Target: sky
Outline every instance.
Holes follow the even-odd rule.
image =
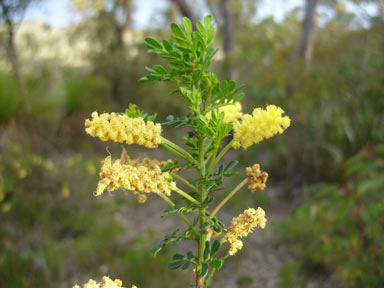
[[[75,21],[74,13],[71,9],[70,0],[43,0],[40,4],[36,4],[28,9],[26,14],[23,20],[31,20],[38,19],[52,26],[58,26],[63,27]],[[140,28],[150,27],[154,22],[157,11],[164,11],[169,0],[135,0],[135,13],[133,17],[135,27]],[[278,21],[282,21],[286,12],[287,12],[298,6],[302,6],[304,0],[262,0],[258,6],[257,19],[273,16]],[[347,4],[347,9],[354,12],[358,11],[363,18],[366,15],[375,14],[376,8],[371,5],[367,5],[357,8],[351,4]]]
[[[53,26],[66,26],[75,21],[74,18],[72,10],[71,12],[70,0],[46,0],[33,6],[28,9],[26,14],[23,20],[33,20],[38,19]],[[135,2],[136,10],[134,16],[134,22],[135,26],[141,28],[150,26],[156,11],[164,10],[169,0],[136,0]],[[263,0],[259,6],[258,17],[262,18],[270,16],[274,16],[278,20],[282,20],[286,12],[301,4],[303,0]]]

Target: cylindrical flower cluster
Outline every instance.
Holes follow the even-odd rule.
[[[247,167],[246,170],[247,177],[249,182],[249,186],[248,187],[251,192],[255,192],[256,190],[260,191],[264,190],[266,186],[266,182],[268,177],[268,173],[263,171],[261,171],[260,166],[259,164],[255,164],[251,167]]]
[[[242,116],[240,121],[234,121],[234,138],[233,147],[236,149],[243,147],[244,149],[263,140],[264,139],[268,139],[276,134],[280,134],[284,132],[284,130],[290,126],[290,117],[281,115],[285,112],[282,109],[274,105],[268,105],[266,109],[258,108],[254,109],[252,115],[246,114]]]
[[[108,113],[104,113],[100,115],[96,112],[92,112],[92,119],[87,119],[85,122],[86,132],[91,136],[100,138],[103,141],[111,140],[115,142],[141,145],[150,148],[156,148],[161,142],[161,133],[162,129],[160,124],[149,121],[145,122],[142,117],[135,118],[131,118],[124,114]]]
[[[258,226],[263,229],[265,228],[266,224],[265,212],[262,208],[258,207],[257,210],[250,208],[246,210],[238,216],[232,219],[231,225],[227,229],[228,231],[224,239],[229,242],[231,246],[229,251],[229,255],[234,256],[239,249],[240,251],[243,246],[243,242],[239,239],[245,237],[250,233]]]
[[[104,276],[102,280],[102,282],[98,283],[94,280],[91,279],[86,283],[82,286],[76,285],[72,287],[74,288],[125,288],[121,285],[123,285],[122,281],[118,279],[113,280],[110,278],[106,276]],[[130,287],[132,288],[136,288],[138,287],[134,285]]]
[[[111,156],[108,156],[103,162],[102,168],[100,174],[100,180],[97,187],[96,196],[101,195],[105,189],[112,191],[122,188],[135,194],[142,193],[163,193],[169,196],[172,190],[176,189],[176,183],[172,181],[169,172],[162,172],[156,161],[147,160],[140,163],[139,161],[133,161],[133,163],[123,161],[119,159],[112,162]]]
[[[240,103],[238,102],[236,102],[238,103],[225,105],[218,108],[218,113],[219,115],[222,111],[224,114],[224,122],[227,123],[232,123],[236,121],[237,119],[241,118],[242,114],[242,107]],[[210,112],[206,114],[207,119],[211,119],[212,115],[212,112]]]

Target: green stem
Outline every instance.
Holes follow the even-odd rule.
[[[175,150],[171,147],[163,143],[161,143],[162,146],[172,153],[185,160],[188,162],[190,162],[190,161],[187,157]]]
[[[200,205],[200,202],[198,201],[194,198],[185,192],[178,188],[177,188],[175,189],[174,190],[174,191],[183,197],[187,199],[191,202],[195,204]]]
[[[212,159],[208,168],[207,172],[208,176],[214,167],[215,165],[216,156],[218,151],[218,149],[219,147],[217,145],[217,148],[216,146],[212,156]]]
[[[197,193],[200,193],[200,191],[193,185],[185,179],[179,175],[178,175],[175,173],[171,173],[172,176],[177,179],[184,184]]]
[[[220,153],[216,158],[217,159],[212,158],[212,160],[208,169],[209,172],[211,172],[211,171],[220,160],[232,146],[233,142],[233,140],[225,146]]]
[[[167,145],[185,156],[185,157],[189,159],[187,161],[194,163],[196,163],[196,161],[189,153],[179,146],[178,145],[163,137],[161,137],[161,144],[163,144]],[[185,159],[184,157],[183,159]]]
[[[199,273],[200,273],[204,262],[204,255],[206,236],[206,231],[202,230],[200,232],[200,236],[198,248]],[[205,165],[206,163],[204,162],[205,150],[203,146],[204,140],[205,139],[200,139],[199,160],[199,173],[201,178],[205,178]],[[206,210],[205,208],[201,208],[200,210],[199,208],[199,213],[200,227],[204,226],[205,222],[205,216]],[[201,203],[203,203],[206,197],[204,189],[204,185],[200,185],[200,199]],[[203,287],[205,283],[197,283],[197,287]]]
[[[221,201],[211,214],[210,217],[211,218],[213,218],[222,207],[224,205],[245,185],[248,183],[248,178],[245,178],[242,182],[237,185],[225,198]]]
[[[199,160],[200,176],[205,176],[205,163],[204,158],[205,154],[205,150],[203,146],[203,142],[200,143]]]
[[[205,281],[205,286],[208,287],[208,286],[210,283],[210,282],[216,271],[216,269],[212,268]]]
[[[200,234],[196,232],[192,224],[186,217],[182,212],[179,211],[177,212],[179,215],[184,221],[191,229],[194,234],[198,237],[199,235]],[[172,201],[172,200],[167,197],[167,196],[162,193],[155,193],[158,195],[166,202],[168,203],[171,208],[175,207],[175,205]]]

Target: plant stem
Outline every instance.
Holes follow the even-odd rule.
[[[190,159],[186,161],[188,161],[194,163],[196,163],[196,160],[185,150],[176,144],[167,139],[163,137],[161,137],[161,143],[164,144],[165,144],[171,147],[175,150],[182,154],[187,158]]]
[[[194,198],[185,192],[178,188],[177,187],[174,191],[183,197],[187,199],[191,202],[195,204],[199,204],[201,203]]]
[[[242,182],[237,185],[225,198],[221,201],[211,214],[210,217],[211,218],[213,218],[216,214],[221,208],[227,202],[245,185],[248,181],[248,178],[245,178]]]
[[[191,228],[193,233],[198,237],[199,235],[200,234],[196,232],[192,224],[186,217],[182,212],[178,211],[179,216],[183,219],[186,224]],[[155,193],[158,195],[166,202],[168,203],[171,208],[175,207],[175,205],[172,201],[172,200],[167,197],[167,196],[162,193]]]
[[[220,153],[216,158],[217,159],[212,158],[212,160],[208,169],[209,173],[208,171],[209,174],[211,171],[220,160],[232,146],[233,142],[233,140],[225,146]]]
[[[171,173],[172,176],[177,179],[184,184],[197,193],[200,193],[200,191],[193,185],[185,179],[179,175],[175,173]]]
[[[218,150],[219,146],[218,148],[218,144],[216,148],[215,146],[214,154],[213,152],[212,159],[208,168],[207,172],[208,176],[213,168],[214,168],[215,164],[216,157]]]
[[[190,158],[189,160],[186,156],[179,152],[174,149],[166,144],[162,143],[161,144],[161,145],[172,153],[176,155],[182,159],[187,160],[185,161],[190,162]]]
[[[214,274],[216,271],[216,269],[212,268],[205,281],[205,285],[207,288],[211,280],[214,275]]]
[[[201,270],[203,266],[204,260],[204,255],[206,235],[206,231],[204,230],[200,230],[200,237],[199,242],[198,249],[199,271],[198,269],[197,273],[201,273]],[[203,145],[204,140],[200,138],[199,161],[199,173],[201,178],[205,178],[205,164],[204,160],[205,152]],[[206,211],[205,208],[200,208],[199,213],[200,227],[203,227],[205,223],[205,219],[204,219]],[[200,185],[200,199],[201,203],[203,203],[206,197],[204,189],[204,185]],[[204,287],[204,283],[203,279],[201,279],[200,275],[197,275],[196,280],[196,286],[202,288],[200,287]]]

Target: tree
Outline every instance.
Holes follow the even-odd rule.
[[[314,40],[315,24],[316,8],[320,0],[305,0],[305,9],[304,18],[302,23],[300,43],[298,49],[291,54],[289,61],[289,74],[292,75],[292,71],[296,63],[297,59],[304,59],[304,66],[306,71],[310,70],[312,61],[313,48]]]
[[[99,67],[95,67],[98,72],[106,73],[111,85],[111,97],[115,102],[123,104],[123,90],[122,92],[123,81],[122,72],[125,66],[124,57],[126,49],[123,38],[124,34],[131,25],[132,19],[133,6],[131,0],[72,0],[74,6],[83,19],[83,25],[85,22],[86,31],[92,39],[92,41],[97,41],[102,48],[102,52],[97,52],[93,55]]]
[[[1,6],[0,17],[1,22],[4,26],[4,30],[1,34],[0,41],[1,45],[5,48],[8,60],[11,65],[18,87],[23,103],[24,108],[29,112],[30,108],[27,97],[27,93],[20,68],[19,59],[15,43],[15,38],[17,23],[21,23],[26,10],[30,4],[38,1],[30,0],[0,0],[0,8]]]

